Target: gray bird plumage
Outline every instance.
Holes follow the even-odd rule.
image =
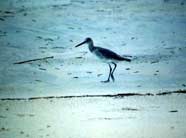
[[[125,61],[130,62],[131,60],[131,59],[123,57],[112,51],[108,49],[100,47],[94,46],[93,40],[90,38],[86,38],[83,42],[75,46],[76,47],[78,47],[86,43],[88,44],[88,49],[89,47],[90,52],[94,54],[103,61],[107,63],[108,63],[110,71],[108,78],[106,81],[101,81],[104,82],[109,82],[110,80],[110,76],[113,81],[116,79],[114,79],[114,75],[113,74],[117,66],[117,64],[116,63],[120,61]],[[114,66],[113,70],[110,64],[111,64],[111,62]]]
[[[99,47],[95,47],[95,50],[92,52],[94,53],[98,56],[100,56],[100,58],[104,58],[106,60],[112,60],[116,62],[119,61],[126,61],[130,62],[132,60],[127,58],[122,57],[116,53],[108,49]]]

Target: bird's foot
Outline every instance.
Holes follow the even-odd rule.
[[[100,81],[103,83],[107,83],[111,81],[109,80],[105,80],[107,81]]]

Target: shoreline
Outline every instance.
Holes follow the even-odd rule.
[[[164,95],[179,94],[186,94],[186,90],[184,88],[183,90],[171,91],[160,92],[155,94],[153,93],[126,93],[110,94],[90,95],[73,95],[69,96],[71,95],[67,96],[44,96],[38,97],[22,98],[0,98],[0,101],[13,100],[31,100],[46,99],[53,99],[68,98],[68,99],[73,98],[92,98],[97,97],[95,98],[102,97],[108,97],[119,98],[133,96],[160,96]]]

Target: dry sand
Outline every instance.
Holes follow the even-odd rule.
[[[42,99],[28,100],[0,100],[0,137],[3,138],[26,138],[24,137],[33,138],[160,138],[164,137],[175,138],[186,138],[186,109],[185,105],[186,95],[184,94],[170,94],[166,95],[158,95],[152,96],[148,95],[144,96],[135,96],[113,97],[74,97]]]

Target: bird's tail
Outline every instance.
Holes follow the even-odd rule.
[[[123,61],[131,62],[131,59],[125,57],[121,57],[121,55],[118,60]]]

